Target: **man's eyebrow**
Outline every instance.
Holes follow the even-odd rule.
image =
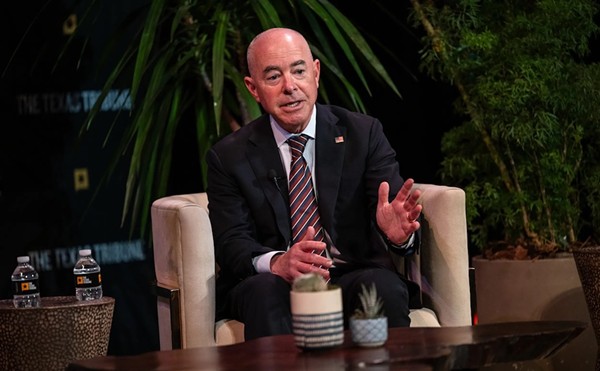
[[[268,65],[263,69],[263,73],[266,74],[272,71],[276,71],[280,70],[280,68],[276,66],[272,65]]]
[[[268,65],[263,69],[263,73],[266,74],[272,71],[277,71],[281,70],[278,66],[274,65]],[[306,61],[304,60],[298,60],[294,62],[289,66],[292,68],[299,66],[303,66],[306,65]]]
[[[299,60],[297,61],[296,61],[289,66],[292,67],[296,67],[302,65],[306,65],[306,62],[303,60]]]

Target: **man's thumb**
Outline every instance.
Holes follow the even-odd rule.
[[[309,226],[306,231],[305,235],[303,236],[302,241],[310,241],[314,240],[316,233],[315,229],[313,226]]]

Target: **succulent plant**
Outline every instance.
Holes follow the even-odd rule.
[[[295,279],[292,285],[292,291],[299,292],[313,292],[324,291],[328,289],[327,283],[323,277],[314,273],[308,273],[300,276]]]
[[[383,300],[378,296],[376,287],[373,282],[369,288],[365,284],[361,284],[361,291],[358,295],[361,303],[360,307],[356,309],[352,317],[358,319],[370,319],[379,318],[384,316],[383,309]]]

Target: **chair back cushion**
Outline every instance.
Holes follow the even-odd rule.
[[[151,208],[153,241],[154,261],[157,284],[161,286],[180,289],[180,312],[182,348],[215,345],[214,327],[215,313],[215,271],[214,246],[207,207],[208,201],[205,193],[165,197],[155,201]],[[159,328],[161,335],[161,349],[171,343],[170,332],[162,324],[163,329]],[[159,322],[170,319],[170,315],[164,313],[166,309],[159,301]]]

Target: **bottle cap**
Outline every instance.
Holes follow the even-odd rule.
[[[83,250],[79,250],[79,255],[82,256],[90,256],[91,254],[91,249],[81,249]]]
[[[28,263],[30,261],[30,257],[28,256],[21,256],[17,257],[17,262],[20,263]]]

